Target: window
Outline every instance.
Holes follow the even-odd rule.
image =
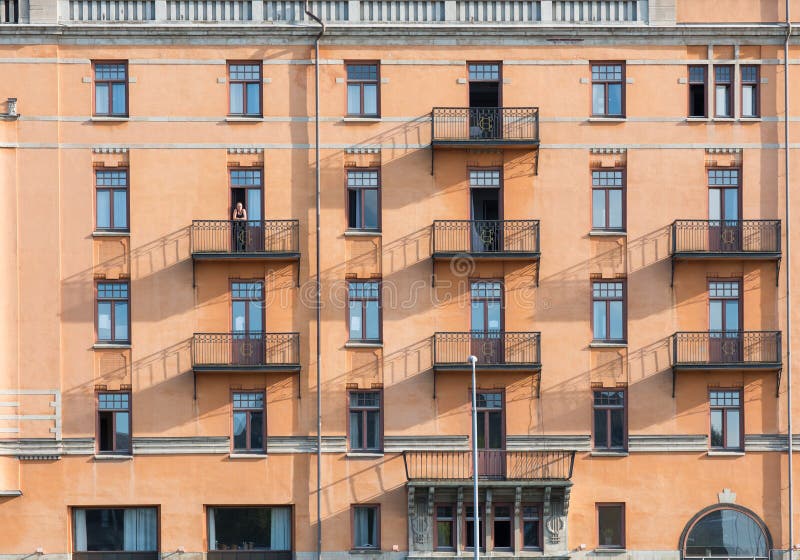
[[[712,449],[729,450],[739,450],[743,449],[742,440],[742,428],[743,424],[741,390],[711,390],[710,395],[710,443]]]
[[[592,283],[593,301],[593,337],[596,342],[620,342],[625,340],[624,293],[624,283],[620,281],[596,281]]]
[[[347,115],[358,117],[379,117],[379,76],[378,65],[373,63],[365,64],[346,64],[347,80]]]
[[[594,421],[594,449],[625,450],[626,440],[626,421],[625,390],[596,390],[593,395]]]
[[[348,286],[349,328],[349,337],[350,341],[376,342],[381,340],[379,291],[380,283],[376,281],[351,281]]]
[[[624,117],[624,65],[620,63],[592,63],[592,116],[609,117]]]
[[[474,523],[475,519],[475,513],[473,505],[465,505],[465,547],[473,550],[475,545],[474,536],[475,527]],[[478,528],[479,532],[479,545],[480,549],[485,549],[485,536],[484,517],[482,514],[486,504],[479,504],[478,511],[478,518],[479,524]]]
[[[357,230],[380,230],[380,193],[379,172],[375,170],[347,170],[347,187],[348,229]]]
[[[128,170],[96,170],[95,175],[96,199],[96,230],[101,231],[128,231]]]
[[[262,113],[261,106],[262,92],[261,63],[242,63],[228,63],[229,99],[229,114],[235,116],[259,117]]]
[[[454,548],[454,537],[455,533],[454,528],[454,507],[451,505],[437,505],[436,510],[436,540],[435,545],[437,550],[450,550]]]
[[[625,548],[625,533],[624,504],[597,504],[598,532],[598,544],[599,548]]]
[[[252,452],[264,451],[265,414],[264,397],[264,392],[233,392],[233,447],[235,451]]]
[[[74,552],[113,552],[117,551],[136,552],[157,552],[158,536],[158,528],[157,509],[153,507],[140,507],[135,508],[73,508],[73,518]],[[152,558],[156,558],[155,553]]]
[[[513,545],[512,514],[512,507],[508,505],[502,505],[498,504],[493,506],[494,510],[493,529],[493,549],[512,549]]]
[[[350,449],[354,451],[379,451],[382,446],[382,429],[381,406],[382,396],[380,391],[350,391],[349,396],[349,437]]]
[[[770,555],[772,542],[765,524],[752,513],[738,506],[717,506],[704,510],[695,516],[684,531],[685,539],[681,546],[684,558],[721,558],[728,559],[732,557],[747,558],[755,560],[766,560]]]
[[[619,170],[592,171],[592,229],[608,231],[623,231],[625,227],[624,218],[624,172]]]
[[[747,118],[749,117],[754,118],[760,116],[759,107],[759,67],[755,65],[741,65],[742,103],[742,111],[741,116]]]
[[[129,287],[128,282],[98,282],[97,287],[97,342],[129,343],[130,339],[129,332]]]
[[[208,507],[208,534],[209,550],[216,551],[258,550],[265,551],[290,551],[292,547],[292,514],[291,507]]]
[[[118,453],[127,454],[131,453],[131,431],[130,392],[108,392],[98,394],[98,416],[97,429],[98,451],[102,453]]]
[[[94,62],[94,87],[95,91],[94,106],[94,116],[115,116],[124,117],[128,115],[128,106],[127,97],[128,89],[127,62],[110,62],[104,63]]]
[[[706,78],[707,66],[689,66],[688,70],[689,72],[688,82],[689,86],[689,117],[707,117],[706,106]]]
[[[541,549],[542,545],[542,531],[540,505],[530,505],[523,505],[522,512],[523,547],[527,549]]]
[[[380,549],[380,510],[378,505],[360,505],[352,507],[353,537],[353,548],[358,549]]]
[[[732,66],[723,65],[714,66],[715,78],[715,117],[732,117]]]

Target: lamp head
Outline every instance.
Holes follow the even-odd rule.
[[[468,360],[471,364],[475,364],[477,361],[477,357],[473,355],[468,356]]]

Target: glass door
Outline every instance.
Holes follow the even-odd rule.
[[[495,281],[476,281],[471,284],[471,353],[478,358],[478,365],[503,364],[502,311],[502,283]]]
[[[721,282],[715,281],[709,283],[709,323],[710,337],[709,358],[711,363],[734,363],[742,361],[743,349],[743,342],[741,333],[740,292],[740,283],[736,281],[729,281]]]
[[[241,252],[264,252],[264,230],[262,217],[263,202],[262,197],[263,188],[262,179],[262,171],[258,169],[233,169],[231,173],[231,187],[234,251]],[[244,213],[237,208],[240,202]]]
[[[265,346],[263,322],[264,312],[264,304],[263,281],[236,281],[231,284],[232,328],[232,358],[231,363],[235,365],[261,365],[265,363]]]
[[[477,439],[479,476],[487,478],[502,478],[505,471],[504,450],[504,423],[503,394],[498,392],[486,392],[477,394]]]
[[[739,214],[740,202],[739,169],[708,169],[709,203],[709,250],[713,252],[736,252],[741,251],[742,226]]]

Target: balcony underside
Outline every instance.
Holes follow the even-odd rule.
[[[512,479],[500,480],[489,478],[479,477],[479,483],[482,488],[490,487],[495,488],[536,487],[544,488],[547,487],[571,487],[574,483],[570,480],[552,479],[542,479],[538,480],[524,479]],[[472,488],[473,483],[473,479],[468,479],[451,480],[431,479],[416,479],[407,481],[407,487],[429,487],[452,488]]]
[[[211,365],[194,365],[193,369],[195,373],[254,373],[273,372],[298,373],[301,369],[300,364],[268,364],[246,365],[229,364]]]
[[[507,140],[499,139],[484,139],[477,138],[473,139],[455,140],[438,139],[432,141],[432,146],[436,149],[472,149],[477,148],[504,149],[519,149],[536,150],[539,148],[540,142],[536,140],[526,139],[521,140],[511,139]]]
[[[296,261],[300,259],[300,252],[271,252],[267,253],[263,252],[193,252],[192,259],[199,261],[225,261],[229,260],[266,261],[272,260],[281,261]]]
[[[678,373],[682,373],[700,375],[704,373],[720,373],[741,371],[741,372],[770,374],[773,373],[776,375],[776,397],[779,396],[780,385],[782,373],[782,362],[744,363],[738,363],[696,364],[685,363],[672,365],[672,397],[675,397],[676,378]]]
[[[432,254],[432,258],[437,261],[448,261],[468,257],[474,260],[496,261],[501,260],[507,260],[534,261],[539,260],[541,256],[541,252],[507,252],[503,251],[491,252],[475,252],[471,251],[459,252],[443,252],[439,251]]]
[[[744,261],[757,262],[774,262],[776,275],[776,287],[779,282],[779,275],[782,253],[778,252],[715,252],[693,251],[680,251],[672,254],[671,263],[671,279],[670,286],[674,286],[675,264],[678,262],[738,262]]]
[[[525,372],[529,371],[533,373],[540,372],[542,368],[541,363],[518,363],[509,364],[476,364],[476,373],[505,372],[513,371],[520,372]],[[434,363],[433,367],[435,371],[444,372],[471,372],[471,365],[468,363]]]

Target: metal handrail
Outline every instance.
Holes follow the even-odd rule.
[[[434,332],[434,365],[455,365],[462,364],[466,365],[465,356],[474,355],[478,358],[477,366],[494,365],[535,365],[540,363],[540,332],[531,332],[489,331],[485,332]]]
[[[781,253],[781,221],[760,219],[754,220],[692,220],[676,220],[671,224],[672,242],[672,253],[777,253]]]
[[[295,332],[282,333],[262,332],[228,332],[224,333],[194,333],[192,341],[192,361],[194,366],[294,366],[300,364],[299,349],[299,333]]]
[[[433,253],[484,253],[488,254],[507,253],[512,254],[516,253],[535,254],[540,252],[539,220],[434,220],[433,225]]]
[[[519,142],[539,142],[539,107],[433,107],[432,112],[432,141],[474,142],[499,141],[510,143]]]
[[[520,450],[489,449],[478,451],[479,477],[486,479],[519,480],[570,480],[573,473],[575,455],[575,451],[549,450],[544,451],[534,450]],[[470,480],[473,476],[472,451],[413,451],[405,450],[403,454],[407,480]]]
[[[276,253],[299,253],[299,219],[288,220],[193,220],[191,228],[191,250],[193,254],[202,253],[259,253],[263,254]]]
[[[710,365],[743,364],[751,365],[780,363],[782,354],[781,331],[682,331],[674,333],[672,339],[673,365]]]

